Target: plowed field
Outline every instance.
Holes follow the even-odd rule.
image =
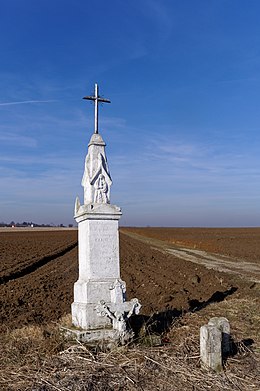
[[[70,312],[70,306],[73,300],[73,285],[77,278],[77,230],[43,231],[24,231],[20,229],[10,232],[0,231],[1,276],[0,281],[0,325],[2,329],[19,327],[28,324],[56,321],[63,315]],[[121,277],[126,281],[128,298],[138,297],[142,304],[142,313],[149,316],[156,314],[163,314],[170,310],[174,313],[189,309],[193,310],[204,306],[211,302],[220,301],[231,295],[252,295],[256,294],[252,281],[248,281],[230,273],[220,272],[216,270],[211,270],[200,264],[193,263],[157,249],[149,243],[145,243],[128,235],[131,230],[123,229],[120,236]],[[231,230],[218,230],[213,232],[209,229],[175,229],[171,230],[157,229],[137,229],[139,234],[170,241],[221,253],[238,256],[243,259],[259,261],[260,230],[247,229],[243,231]]]
[[[210,252],[222,254],[249,261],[255,261],[260,263],[260,228],[160,228],[153,227],[149,228],[123,228],[122,231],[135,233],[150,238],[162,240],[172,244],[194,248],[201,249]]]
[[[52,258],[56,258],[66,253],[77,245],[77,236],[75,231],[52,231],[48,230],[36,231],[21,230],[14,232],[1,232],[0,253],[0,283],[6,282],[26,274],[50,261]]]

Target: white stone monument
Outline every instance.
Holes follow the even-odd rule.
[[[117,206],[110,204],[110,188],[112,184],[105,151],[105,143],[98,131],[98,102],[111,102],[98,96],[98,85],[95,83],[95,95],[84,97],[95,102],[95,130],[88,145],[88,151],[85,161],[85,168],[81,184],[84,188],[84,204],[80,205],[78,196],[75,203],[75,219],[78,223],[79,275],[78,281],[74,285],[74,301],[72,305],[72,322],[76,329],[77,337],[82,340],[93,341],[102,339],[107,340],[118,340],[124,343],[132,337],[132,332],[128,326],[127,319],[133,314],[137,314],[141,306],[136,298],[126,302],[126,287],[120,276],[119,245],[118,222],[122,214],[121,209]]]

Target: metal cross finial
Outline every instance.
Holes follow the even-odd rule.
[[[82,98],[85,99],[94,101],[95,107],[95,129],[94,133],[98,134],[98,103],[100,102],[111,103],[111,101],[107,99],[103,98],[101,98],[98,94],[98,85],[99,84],[95,83],[95,95],[93,96],[87,96]]]

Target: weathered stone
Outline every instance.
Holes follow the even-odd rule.
[[[230,354],[231,349],[230,330],[230,324],[228,320],[224,317],[214,317],[209,320],[208,325],[212,325],[215,326],[221,331],[222,335],[222,352],[223,356],[228,356],[226,355]]]
[[[93,330],[87,330],[72,328],[65,327],[61,327],[61,331],[63,336],[68,339],[77,339],[78,341],[87,343],[91,345],[98,345],[102,344],[106,345],[110,343],[110,342],[114,340],[118,340],[117,332],[111,328],[111,329],[106,328]]]
[[[212,325],[205,325],[200,328],[200,356],[202,365],[212,369],[217,372],[220,372],[222,369],[222,351],[221,346],[222,334],[220,330],[216,326]]]
[[[200,276],[196,275],[191,278],[192,283],[196,284],[200,283],[201,279]]]

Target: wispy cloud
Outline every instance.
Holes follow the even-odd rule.
[[[154,24],[157,28],[158,34],[159,32],[160,39],[167,39],[170,35],[172,31],[173,24],[173,20],[172,16],[166,6],[161,3],[159,4],[157,1],[153,0],[147,0],[144,2],[145,6],[145,16],[148,16],[147,15],[153,20]]]
[[[14,133],[12,134],[0,134],[0,142],[3,143],[14,145],[24,146],[26,147],[33,148],[37,147],[37,141],[35,138],[31,137],[22,136]],[[1,131],[1,126],[0,129]],[[1,157],[3,156],[2,154]]]
[[[57,102],[57,100],[26,100],[28,101],[24,101],[8,102],[0,102],[0,106],[5,106],[18,105],[23,104],[46,103]]]
[[[103,116],[100,121],[101,126],[102,126],[110,128],[126,128],[126,121],[124,118],[116,117],[105,117]]]

